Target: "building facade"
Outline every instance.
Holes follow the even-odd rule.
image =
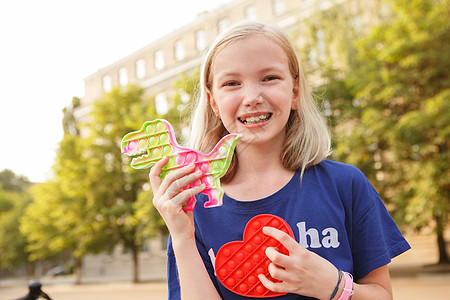
[[[235,0],[212,11],[206,11],[198,14],[195,20],[119,60],[101,69],[85,78],[85,93],[81,100],[81,105],[75,112],[76,119],[81,120],[89,114],[91,104],[115,87],[124,86],[131,84],[143,87],[148,95],[154,95],[157,111],[163,113],[167,108],[168,100],[175,92],[172,83],[180,73],[190,73],[200,65],[203,56],[218,34],[230,26],[244,20],[255,20],[274,23],[287,30],[296,24],[303,15],[299,11],[306,12],[314,1],[308,0]]]
[[[102,68],[84,79],[85,85],[85,93],[81,100],[81,105],[74,113],[77,120],[83,120],[89,113],[91,104],[116,87],[132,84],[145,88],[146,94],[155,96],[155,103],[158,113],[164,114],[168,107],[168,100],[176,93],[172,84],[180,73],[188,74],[197,68],[201,63],[202,58],[208,48],[219,34],[229,26],[245,20],[254,20],[276,24],[292,36],[295,31],[295,44],[302,46],[302,32],[305,28],[309,18],[318,11],[324,11],[338,3],[348,3],[354,11],[353,24],[360,27],[373,21],[371,14],[380,10],[379,1],[375,0],[363,1],[355,0],[234,0],[216,9],[199,13],[195,20],[155,41],[127,56]],[[324,49],[326,45],[319,29],[317,37],[316,35],[319,51],[306,59],[310,60],[322,55],[320,48]]]

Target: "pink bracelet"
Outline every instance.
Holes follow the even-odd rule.
[[[351,274],[346,272],[343,272],[344,276],[344,288],[342,293],[338,299],[339,300],[348,300],[351,295],[353,295],[353,278]]]

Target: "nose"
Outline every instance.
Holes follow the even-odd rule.
[[[256,106],[263,103],[264,101],[264,95],[259,85],[257,84],[249,84],[244,87],[243,103],[245,106],[250,107]]]

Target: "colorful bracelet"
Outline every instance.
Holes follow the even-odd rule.
[[[347,272],[343,272],[344,276],[344,288],[342,293],[338,300],[348,300],[351,295],[353,295],[353,278],[351,274]]]
[[[343,272],[339,270],[338,271],[339,276],[337,284],[332,293],[329,300],[332,300],[335,296],[339,288],[339,286],[343,276]]]

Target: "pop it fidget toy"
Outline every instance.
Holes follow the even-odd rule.
[[[201,192],[208,196],[208,200],[203,207],[214,207],[222,205],[223,195],[223,191],[220,185],[220,179],[226,172],[231,162],[232,156],[238,140],[241,138],[242,134],[229,134],[221,139],[209,154],[205,154],[199,151],[183,147],[178,144],[176,140],[173,128],[168,121],[161,119],[145,122],[139,131],[127,133],[122,140],[121,147],[122,153],[130,156],[141,155],[143,156],[133,158],[131,162],[131,167],[135,169],[146,169],[151,167],[165,156],[169,156],[169,161],[163,168],[160,176],[162,180],[168,173],[194,162],[196,166],[194,171],[201,170],[203,175],[200,179],[185,187],[185,189],[205,183],[207,187]],[[194,210],[196,199],[193,197],[188,200],[184,210],[189,211]]]
[[[294,238],[293,232],[290,227],[282,218],[273,215],[265,214],[254,216],[248,223],[244,230],[243,241],[233,241],[226,244],[221,247],[216,255],[215,266],[216,274],[219,280],[226,288],[235,293],[243,296],[261,298],[280,296],[287,293],[279,293],[271,291],[262,285],[258,277],[259,274],[263,274],[270,280],[274,282],[281,282],[272,278],[269,273],[268,267],[271,262],[265,253],[267,247],[276,247],[281,254],[289,255],[288,250],[279,242],[275,239],[266,235],[262,231],[262,227],[273,227],[285,232]]]

